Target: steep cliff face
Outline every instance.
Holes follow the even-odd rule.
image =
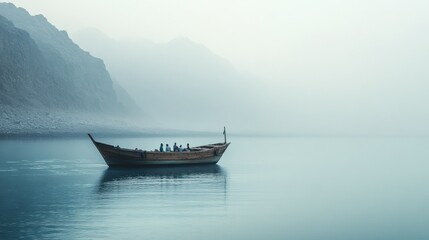
[[[23,105],[39,105],[50,104],[45,97],[37,93],[42,92],[48,86],[52,84],[52,80],[46,69],[47,67],[45,59],[37,46],[27,32],[17,28],[9,21],[5,17],[0,16],[0,93],[0,101],[5,104],[18,106]],[[40,84],[41,79],[46,83]]]
[[[32,16],[24,9],[16,7],[9,3],[0,3],[0,15],[5,16],[0,19],[2,28],[0,38],[1,45],[0,50],[1,103],[6,104],[18,105],[22,104],[69,110],[80,110],[102,112],[123,112],[126,108],[119,100],[113,87],[112,81],[102,60],[91,56],[88,52],[84,51],[70,39],[65,31],[60,31],[46,20],[42,15]]]

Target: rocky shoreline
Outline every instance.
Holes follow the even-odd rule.
[[[17,137],[50,136],[63,137],[86,137],[86,133],[109,136],[145,137],[156,136],[210,136],[215,134],[211,132],[194,131],[160,128],[142,117],[131,117],[128,119],[121,117],[104,114],[76,111],[54,110],[45,108],[37,109],[0,105],[0,138]]]
[[[0,106],[0,136],[29,135],[73,135],[90,132],[104,132],[119,133],[144,132],[144,130],[140,128],[134,123],[105,114],[100,114],[84,113],[76,111],[70,111],[60,110],[54,111],[45,109],[16,108],[9,106]]]

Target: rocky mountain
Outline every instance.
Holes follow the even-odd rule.
[[[50,109],[77,110],[96,112],[127,112],[127,108],[118,97],[109,74],[102,60],[94,57],[83,50],[69,38],[65,31],[59,31],[56,27],[49,23],[45,17],[41,15],[31,16],[24,8],[18,8],[10,3],[0,3],[0,15],[4,17],[0,19],[2,33],[0,39],[1,44],[0,49],[1,104],[5,104],[32,107],[46,107]]]
[[[37,106],[49,105],[59,100],[58,98],[50,100],[45,94],[39,94],[43,92],[49,92],[50,88],[55,88],[55,80],[52,75],[47,72],[48,66],[45,58],[33,40],[26,31],[17,28],[7,19],[0,15],[0,79],[0,101],[2,104],[22,106],[30,105]],[[39,83],[43,80],[43,84]]]
[[[65,31],[60,31],[46,20],[42,15],[32,16],[23,8],[18,8],[9,3],[0,3],[0,135],[45,134],[77,134],[85,132],[138,132],[136,126],[141,126],[141,110],[127,92],[117,83],[112,80],[102,60],[92,56],[87,52],[83,50],[70,39]]]

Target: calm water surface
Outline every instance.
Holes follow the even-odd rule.
[[[217,165],[210,166],[139,169],[109,169],[88,138],[76,139],[0,139],[0,239],[390,239],[429,239],[429,138],[232,138],[230,147]],[[158,147],[159,142],[197,145],[222,140],[210,138],[167,139],[163,138],[97,138],[116,145],[152,149]]]

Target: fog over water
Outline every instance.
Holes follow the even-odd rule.
[[[149,41],[154,49],[170,46],[174,39],[183,38],[207,50],[209,59],[222,59],[234,69],[234,73],[211,78],[188,72],[177,79],[186,84],[186,92],[177,95],[177,87],[160,87],[163,81],[135,85],[131,82],[143,76],[148,77],[142,69],[134,78],[123,75],[126,69],[104,58],[111,76],[126,88],[157,126],[199,130],[212,130],[224,124],[236,132],[269,133],[301,135],[429,135],[427,97],[429,69],[426,65],[429,48],[429,35],[426,29],[429,22],[429,1],[341,1],[337,0],[317,1],[130,1],[42,1],[14,0],[13,3],[28,10],[32,14],[42,14],[59,29],[64,29],[82,47],[98,57],[116,56],[107,49],[99,49],[97,56],[96,49],[86,49],[83,45],[91,46],[90,42],[78,42],[76,33],[89,28],[97,30],[120,44],[115,45],[120,49],[123,45],[134,46],[128,42],[137,42],[140,47],[144,41]],[[172,69],[183,69],[182,63],[191,62],[190,70],[202,56],[198,50],[196,55],[176,54],[169,58],[157,58],[162,60],[158,66],[171,66],[171,80],[178,75]],[[145,97],[139,98],[137,92],[143,86],[153,87]],[[135,71],[142,59],[124,58]],[[186,98],[191,93],[200,94],[204,86],[210,86],[209,91],[198,98]],[[150,74],[154,79],[161,76],[166,79],[170,78],[165,68],[157,70],[163,74]],[[220,71],[217,65],[208,65],[207,76]],[[214,88],[221,78],[226,79],[219,89]],[[177,61],[162,62],[166,59],[173,59],[178,56]],[[133,50],[122,51],[124,57]],[[155,90],[163,90],[158,96]],[[185,110],[177,111],[181,106]]]

